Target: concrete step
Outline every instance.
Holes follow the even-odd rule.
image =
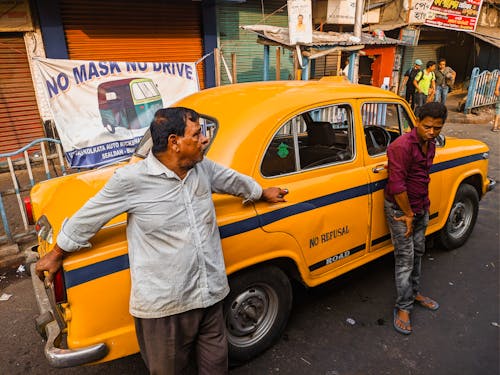
[[[7,269],[17,269],[21,264],[25,263],[25,254],[23,253],[16,253],[18,254],[13,254],[5,256],[0,257],[0,270]]]

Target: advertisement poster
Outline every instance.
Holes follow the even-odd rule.
[[[287,4],[290,44],[299,44],[303,43],[305,44],[312,43],[312,9],[310,0],[288,0]]]
[[[482,2],[481,0],[434,0],[431,4],[425,20],[424,24],[436,27],[461,31],[475,31],[477,24]]]
[[[109,164],[130,157],[150,124],[156,110],[167,107],[182,98],[200,90],[195,63],[124,62],[46,59],[36,59],[35,63],[41,73],[48,102],[66,157],[72,168],[89,168]]]

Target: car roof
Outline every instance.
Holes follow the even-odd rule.
[[[254,148],[266,143],[272,135],[270,127],[282,123],[298,113],[336,101],[344,101],[361,98],[400,99],[400,97],[392,92],[371,86],[354,84],[341,77],[333,77],[316,81],[277,81],[255,82],[227,85],[203,90],[180,100],[173,106],[182,106],[194,109],[201,114],[214,117],[219,124],[218,133],[208,155],[229,166],[233,165],[232,161],[238,154],[247,156],[248,151],[242,150],[241,146],[247,144]]]

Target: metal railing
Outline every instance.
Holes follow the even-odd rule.
[[[467,97],[464,109],[464,113],[466,114],[470,113],[472,108],[495,104],[498,98],[494,95],[496,83],[500,75],[500,70],[495,70],[491,72],[486,70],[486,71],[481,72],[479,68],[475,67],[472,71]]]
[[[0,234],[0,243],[13,243],[34,235],[34,228],[29,223],[24,203],[23,196],[28,196],[30,190],[37,181],[52,179],[52,174],[48,163],[52,164],[53,173],[67,175],[67,170],[60,140],[49,138],[39,138],[18,150],[10,153],[0,153],[1,182],[0,201],[0,214],[3,227],[3,234]],[[12,185],[9,189],[9,177]],[[57,167],[54,161],[58,161]],[[38,147],[40,151],[36,152]]]

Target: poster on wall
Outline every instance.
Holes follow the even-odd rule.
[[[290,44],[299,44],[303,43],[305,44],[312,43],[312,9],[310,0],[288,0],[287,3]]]
[[[128,62],[45,59],[38,58],[34,60],[43,78],[45,93],[67,160],[72,168],[89,168],[108,164],[129,158],[150,124],[154,114],[158,109],[167,107],[182,98],[199,90],[199,85],[195,63]]]
[[[412,0],[409,15],[409,24],[424,24],[436,27],[461,31],[475,31],[479,16],[482,3],[482,0]]]
[[[443,0],[434,0],[430,6],[429,11],[425,20],[424,24],[436,27],[461,31],[475,31],[479,16],[482,3],[482,0],[457,0],[453,1]]]

